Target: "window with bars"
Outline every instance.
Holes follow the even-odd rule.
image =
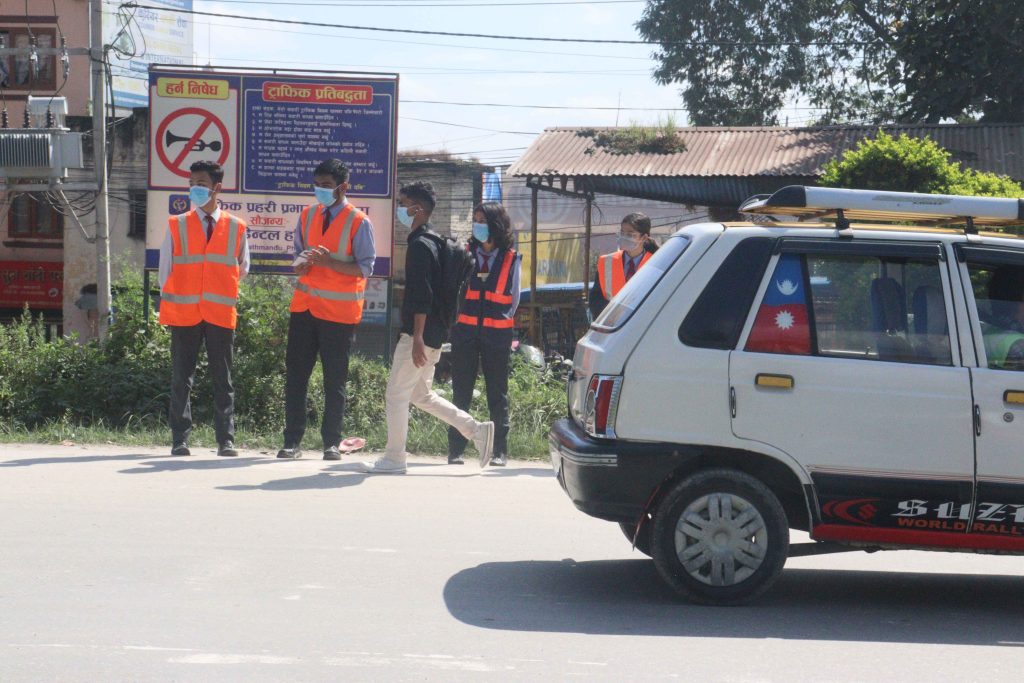
[[[63,214],[49,202],[44,193],[29,192],[17,194],[11,200],[8,211],[8,237],[18,239],[61,239],[63,235]]]
[[[30,55],[20,54],[0,58],[0,86],[12,91],[53,90],[57,85],[57,57],[53,55],[38,55],[38,72],[34,77],[31,70]],[[36,48],[47,49],[58,47],[55,29],[33,27],[30,32],[27,27],[9,27],[0,27],[0,36],[5,46],[13,48],[29,48],[34,37]]]

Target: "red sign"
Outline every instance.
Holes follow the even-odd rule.
[[[20,308],[26,304],[35,309],[61,309],[63,288],[63,262],[54,262],[0,261],[0,307],[9,308]]]
[[[189,178],[190,174],[188,168],[193,160],[188,156],[194,152],[203,152],[207,149],[220,153],[216,160],[218,164],[224,164],[228,157],[230,142],[227,128],[223,122],[209,111],[193,107],[189,107],[176,111],[164,119],[156,133],[156,149],[159,159],[169,171],[180,177]],[[205,139],[201,138],[212,125],[212,137]],[[174,122],[178,130],[172,131],[169,127]]]

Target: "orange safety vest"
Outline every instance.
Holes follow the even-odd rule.
[[[610,301],[622,288],[626,282],[624,264],[625,253],[622,249],[610,254],[606,254],[599,257],[597,266],[599,282],[603,296]],[[638,266],[637,271],[651,258],[652,254],[646,250]]]
[[[513,298],[511,291],[512,283],[511,270],[516,261],[517,255],[514,250],[508,248],[503,254],[498,254],[494,260],[496,267],[500,262],[500,266],[491,270],[487,278],[480,278],[476,274],[470,278],[464,300],[456,324],[474,326],[481,325],[486,328],[511,330],[514,326],[512,306]]]
[[[171,272],[162,289],[159,320],[161,324],[173,326],[193,326],[203,321],[230,329],[236,328],[238,291],[241,274],[240,262],[246,239],[246,223],[222,209],[208,243],[204,223],[194,209],[186,213],[168,218],[173,247]]]
[[[346,324],[357,324],[361,321],[367,278],[360,276],[354,276],[340,273],[323,266],[313,266],[308,273],[298,279],[290,306],[291,313],[309,311],[315,318]],[[347,203],[331,222],[325,234],[323,227],[323,207],[319,204],[308,205],[301,214],[303,243],[307,249],[319,246],[326,247],[332,259],[343,262],[354,263],[353,240],[367,216],[351,203]]]

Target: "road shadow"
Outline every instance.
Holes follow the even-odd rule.
[[[267,464],[276,462],[272,459],[256,457],[230,457],[198,458],[194,456],[184,456],[141,463],[141,466],[122,470],[118,473],[131,474],[142,474],[199,470],[211,470],[240,468],[258,464]]]
[[[482,473],[489,477],[507,477],[528,476],[546,478],[554,478],[554,471],[549,467],[494,467],[488,466]]]
[[[1005,575],[940,574],[801,569],[786,569],[768,594],[750,606],[722,608],[699,606],[681,602],[661,580],[652,561],[646,559],[579,562],[567,561],[488,563],[459,572],[448,580],[442,595],[450,613],[460,621],[477,627],[519,631],[728,638],[773,638],[789,640],[817,640],[1011,646],[1024,647],[1024,619],[1019,608],[1024,600],[1024,578]]]
[[[0,462],[0,468],[7,467],[24,467],[37,465],[56,464],[83,463],[103,461],[133,461],[163,459],[174,457],[169,455],[135,454],[115,454],[109,455],[92,454],[79,456],[52,456],[29,458]]]
[[[273,480],[256,485],[246,484],[219,486],[218,489],[232,491],[292,491],[308,489],[322,490],[344,488],[360,484],[367,478],[387,479],[402,476],[454,478],[465,478],[480,475],[478,470],[467,470],[460,468],[451,468],[445,463],[408,463],[409,474],[401,475],[367,474],[361,470],[359,463],[349,462],[330,466],[314,474]]]

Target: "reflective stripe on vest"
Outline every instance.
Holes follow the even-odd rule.
[[[604,280],[606,292],[606,298],[611,299],[617,292],[614,286],[614,268],[615,262],[620,261],[613,256],[610,257],[606,255],[604,258]]]
[[[364,292],[341,292],[312,288],[301,282],[296,282],[296,289],[310,295],[329,300],[340,301],[360,301],[364,299]]]
[[[172,256],[172,265],[202,263],[205,258],[203,254],[198,254],[188,255],[188,241],[187,214],[182,214],[177,216],[179,240],[181,244],[182,255],[178,256]]]
[[[354,255],[349,255],[345,253],[349,243],[353,224],[357,216],[357,212],[354,208],[348,212],[338,243],[338,246],[335,251],[330,254],[331,259],[343,262],[355,262]],[[327,231],[321,230],[325,233]]]
[[[303,228],[303,244],[306,249],[310,248],[309,246],[310,240],[309,235],[316,211],[306,210],[306,219]],[[321,230],[322,234],[323,230]]]
[[[224,211],[215,223],[213,232],[207,236],[205,223],[196,210],[170,218],[169,229],[175,243],[170,276],[162,289],[161,324],[176,326],[194,325],[202,321],[231,329],[235,327],[237,321],[238,285],[241,274],[239,256],[244,248],[246,227],[243,221]]]
[[[514,319],[495,319],[485,317],[482,321],[482,326],[490,328],[505,329],[514,327]],[[479,324],[479,320],[476,316],[460,314],[457,320],[458,323],[475,326]]]
[[[601,256],[599,261],[600,275],[599,281],[601,286],[602,293],[606,299],[611,300],[621,289],[626,284],[624,261],[629,255],[625,252],[621,250]],[[634,274],[640,270],[653,255],[645,250]]]
[[[482,325],[489,328],[504,329],[514,327],[514,320],[510,317],[495,317],[495,315],[485,315],[490,310],[484,302],[504,306],[511,306],[513,299],[512,293],[504,293],[508,286],[512,267],[515,263],[517,255],[514,250],[510,249],[505,252],[493,289],[472,289],[472,285],[466,289],[465,301],[469,303],[460,314],[457,319],[457,323],[475,326]],[[479,287],[487,287],[487,282],[481,282]]]
[[[237,298],[229,297],[208,292],[204,292],[201,296],[202,300],[233,307],[237,304]]]
[[[179,304],[198,304],[200,301],[200,295],[178,295],[166,292],[161,294],[161,300]]]
[[[209,262],[232,266],[238,264],[238,235],[239,221],[233,215],[230,219],[227,254],[198,254],[188,255],[188,234],[186,214],[177,216],[179,240],[182,246],[182,256],[172,256],[172,265],[195,264],[204,262]]]
[[[207,253],[205,257],[206,261],[231,266],[238,265],[238,237],[240,224],[238,219],[233,216],[230,218],[227,250],[225,254],[213,254]]]

